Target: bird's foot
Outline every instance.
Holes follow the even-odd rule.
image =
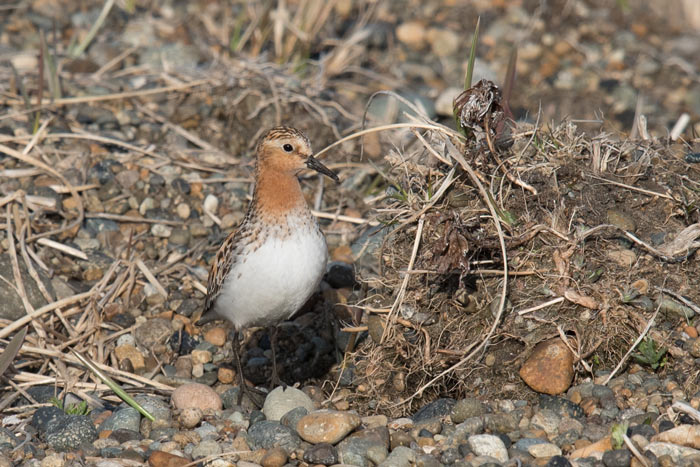
[[[243,399],[244,394],[250,402],[258,409],[260,409],[263,407],[264,401],[268,393],[266,391],[253,387],[243,384],[239,385],[239,391],[237,401],[237,405],[241,406]]]
[[[270,386],[270,390],[274,389],[276,387],[280,386],[284,389],[283,390],[287,388],[288,386],[285,382],[281,380],[281,379],[276,371],[273,371],[271,377]]]

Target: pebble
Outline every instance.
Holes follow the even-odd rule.
[[[470,447],[473,452],[479,456],[487,456],[495,458],[500,462],[506,462],[509,458],[507,450],[503,441],[500,437],[488,434],[481,434],[469,436],[468,441]]]
[[[173,229],[163,224],[153,224],[151,228],[151,234],[156,237],[163,238],[168,238],[172,235]]]
[[[564,342],[558,338],[539,343],[520,369],[520,376],[530,388],[538,392],[554,395],[562,393],[568,389],[574,377],[574,356]]]
[[[372,464],[380,464],[388,457],[388,444],[374,436],[367,436],[366,429],[340,442],[337,447],[339,460],[341,463],[367,467]]]
[[[527,452],[535,458],[548,458],[554,456],[561,455],[562,453],[561,449],[557,445],[550,443],[540,443],[529,446]]]
[[[452,117],[453,113],[453,106],[454,100],[464,89],[457,87],[449,87],[441,92],[435,102],[435,109],[436,113],[440,116],[447,117]]]
[[[427,32],[425,27],[421,22],[415,21],[401,23],[396,29],[396,35],[398,40],[409,47],[414,50],[422,50],[426,45],[426,38]]]
[[[310,464],[334,465],[338,463],[338,453],[336,448],[332,445],[328,443],[319,443],[314,445],[313,445],[304,451],[303,460]]]
[[[217,197],[209,193],[206,197],[203,203],[203,207],[204,211],[211,213],[216,215],[217,211],[218,211],[219,201]]]
[[[145,359],[143,355],[136,346],[127,344],[121,345],[113,349],[117,360],[122,365],[123,361],[128,359],[134,372],[139,373],[145,369]]]
[[[426,38],[430,44],[432,52],[439,57],[445,57],[456,54],[455,53],[459,47],[461,40],[460,36],[448,29],[432,28],[428,30]]]
[[[309,413],[299,420],[296,426],[296,431],[304,440],[313,444],[322,443],[327,443],[334,444],[345,438],[345,436],[360,425],[361,420],[358,415],[348,412],[343,412],[328,410],[321,410]]]
[[[226,342],[227,338],[227,332],[225,328],[221,327],[215,327],[208,330],[204,335],[205,341],[215,346],[219,347],[223,347]]]
[[[51,449],[61,452],[73,451],[77,449],[85,443],[92,443],[97,437],[97,431],[88,417],[79,415],[66,415],[48,423],[46,431],[46,442]]]
[[[296,432],[292,429],[282,425],[277,421],[264,420],[253,424],[248,430],[248,434],[250,439],[251,445],[254,449],[268,449],[279,446],[283,448],[288,452],[293,452],[299,447],[301,440]]]
[[[220,444],[215,440],[211,440],[205,439],[198,443],[192,450],[191,454],[193,459],[198,459],[217,455],[222,453],[222,448]]]
[[[182,409],[179,419],[182,426],[189,429],[196,427],[201,422],[202,418],[202,410],[197,407],[189,407]]]
[[[616,449],[614,450],[610,450],[605,452],[602,457],[602,460],[606,467],[626,467],[630,466],[632,456],[630,451],[626,449]]]
[[[263,412],[267,420],[279,421],[283,416],[295,408],[302,407],[308,411],[313,411],[315,407],[313,402],[306,393],[296,388],[289,386],[285,388],[280,386],[272,390],[266,398],[263,407]]]
[[[146,321],[133,331],[134,338],[141,347],[147,349],[153,349],[156,345],[163,342],[172,334],[173,330],[168,320],[161,318],[154,318]]]
[[[212,410],[217,411],[223,408],[221,397],[210,387],[199,383],[188,383],[180,386],[173,391],[172,398],[172,402],[175,408],[182,410],[186,408],[195,407],[203,411]]]
[[[285,465],[287,460],[287,452],[283,448],[279,447],[275,447],[267,451],[267,452],[263,457],[260,464],[264,467],[281,467]]]
[[[179,203],[176,208],[176,214],[182,219],[188,219],[190,216],[191,211],[190,206],[186,203]]]
[[[141,415],[137,410],[130,406],[126,406],[117,410],[102,423],[99,428],[100,431],[114,431],[122,429],[138,432],[140,428],[140,423]]]

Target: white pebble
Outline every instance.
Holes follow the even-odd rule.
[[[218,211],[218,207],[219,201],[217,197],[211,194],[210,194],[208,195],[207,195],[204,201],[203,206],[204,210],[214,214]]]
[[[154,224],[151,228],[151,232],[154,236],[162,238],[166,238],[170,237],[172,233],[172,229],[169,227],[162,224]]]
[[[152,209],[155,207],[155,200],[151,197],[146,197],[141,203],[139,207],[139,213],[143,216],[145,215],[147,210]]]
[[[178,216],[182,219],[188,219],[191,211],[189,205],[185,203],[181,203],[177,205],[176,211]]]

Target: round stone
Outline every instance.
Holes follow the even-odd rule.
[[[315,409],[313,402],[304,392],[296,388],[290,387],[284,388],[280,386],[271,391],[266,398],[262,409],[267,420],[279,421],[286,413],[298,407],[303,407],[310,411]]]
[[[322,443],[327,443],[334,444],[342,440],[349,433],[360,425],[361,421],[360,417],[356,414],[348,412],[342,412],[330,410],[319,410],[321,411],[312,412],[301,418],[297,424],[296,429],[299,434],[304,440],[313,444]]]
[[[196,427],[201,422],[202,418],[202,412],[200,408],[194,407],[189,407],[182,410],[179,417],[181,425],[186,428],[190,429]]]
[[[574,372],[573,364],[574,356],[564,342],[558,338],[539,343],[535,348],[532,354],[520,369],[520,375],[527,385],[537,392],[554,395],[562,393],[567,390],[573,380]]]
[[[217,411],[222,409],[222,401],[220,397],[211,387],[198,383],[188,383],[176,388],[172,395],[172,401],[175,408],[182,410],[186,408],[200,408],[202,411],[211,410]]]

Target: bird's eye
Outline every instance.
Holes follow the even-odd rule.
[[[288,153],[291,153],[293,150],[294,149],[292,145],[288,143],[283,145],[283,150]]]

